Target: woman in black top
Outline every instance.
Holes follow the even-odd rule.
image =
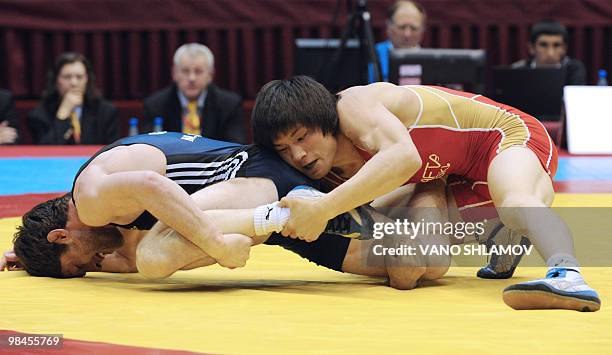
[[[119,138],[119,128],[118,111],[111,103],[103,99],[95,85],[95,77],[90,62],[82,55],[78,53],[67,52],[60,55],[47,75],[47,86],[40,104],[28,114],[27,122],[35,144],[108,144]]]

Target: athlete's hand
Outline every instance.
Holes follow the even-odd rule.
[[[328,221],[335,216],[328,216],[322,198],[294,198],[286,197],[280,200],[279,206],[282,207],[290,208],[291,214],[281,233],[285,237],[297,238],[309,242],[315,241],[324,231]]]
[[[245,266],[246,262],[249,258],[250,254],[250,249],[252,245],[252,239],[241,234],[224,234],[222,241],[222,248],[220,256],[216,257],[218,264],[224,267],[232,269]]]
[[[0,258],[0,271],[4,271],[5,269],[8,271],[13,271],[22,270],[24,269],[14,252],[13,250],[9,250],[5,252],[4,252]]]

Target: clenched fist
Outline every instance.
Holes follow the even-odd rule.
[[[250,249],[252,245],[252,239],[241,234],[224,234],[222,240],[222,250],[220,255],[215,260],[222,266],[231,269],[244,266],[250,255]]]

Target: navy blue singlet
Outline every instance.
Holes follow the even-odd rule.
[[[158,148],[165,154],[167,162],[166,176],[174,181],[190,194],[214,183],[240,177],[257,177],[271,179],[276,186],[279,198],[284,196],[296,186],[307,185],[320,189],[319,183],[309,179],[287,164],[274,152],[270,152],[253,145],[242,145],[219,141],[199,136],[179,133],[161,132],[123,138],[101,149],[82,166],[75,177],[75,181],[83,170],[100,154],[116,147],[137,144],[146,144]],[[326,234],[311,243],[284,237],[274,232],[264,243],[271,245],[278,245],[299,255],[315,263],[342,272],[342,264],[351,239],[334,235]],[[146,211],[131,223],[119,227],[146,230],[151,228],[158,220]]]
[[[119,146],[127,146],[135,144],[147,144],[157,148],[163,152],[167,159],[166,177],[174,181],[190,194],[218,182],[240,177],[257,177],[271,179],[276,186],[279,198],[284,196],[295,187],[299,185],[306,185],[318,187],[316,183],[292,168],[273,152],[269,152],[253,145],[242,145],[210,139],[201,136],[170,132],[161,132],[134,136],[121,139],[103,148],[91,157],[80,169],[75,177],[75,181],[83,170],[100,154]],[[121,226],[125,228],[144,229],[150,229],[157,220],[146,211],[130,224]]]

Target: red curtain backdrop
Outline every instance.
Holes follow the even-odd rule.
[[[55,56],[64,51],[70,50],[82,52],[92,60],[99,87],[107,98],[118,100],[140,99],[169,83],[172,53],[181,43],[196,41],[208,45],[216,56],[216,81],[220,86],[239,92],[246,98],[253,98],[261,85],[272,79],[288,76],[293,72],[294,38],[319,38],[338,37],[347,17],[348,0],[99,0],[0,0],[0,87],[9,89],[19,98],[38,98],[45,87],[45,72]],[[591,83],[595,82],[598,68],[612,69],[612,0],[421,0],[428,13],[428,27],[423,45],[427,47],[486,48],[490,65],[507,64],[527,56],[529,25],[543,18],[554,18],[567,25],[570,33],[569,54],[585,62]],[[369,0],[368,6],[373,18],[376,40],[384,40],[386,9],[392,0]],[[335,7],[340,9],[336,24],[331,24]]]

